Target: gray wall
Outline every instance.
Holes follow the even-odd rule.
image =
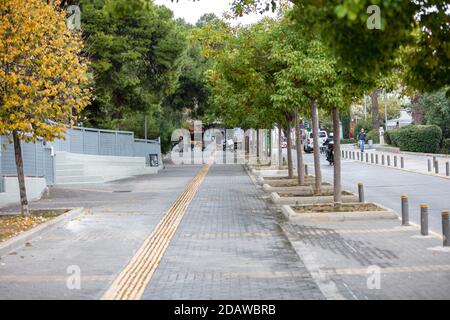
[[[66,139],[62,139],[50,142],[45,145],[41,139],[34,143],[22,143],[22,147],[25,175],[31,177],[45,177],[49,185],[54,184],[54,162],[51,147],[56,151],[64,151],[74,153],[97,155],[135,157],[145,157],[147,165],[150,165],[150,154],[157,154],[158,158],[158,165],[162,163],[160,142],[156,140],[150,140],[134,139],[134,132],[103,130],[77,127],[67,130]],[[0,139],[2,146],[0,153],[0,181],[2,176],[17,176],[13,144],[10,144],[7,137],[1,136]],[[0,192],[2,191],[1,180],[0,182]]]
[[[49,185],[53,184],[54,178],[53,157],[51,154],[51,149],[43,144],[43,140],[39,140],[35,143],[26,143],[22,142],[22,151],[24,166],[24,172],[26,176],[33,177],[45,177]],[[15,161],[14,148],[13,144],[9,142],[7,137],[1,135],[0,139],[2,147],[0,151],[0,176],[17,176],[17,173]]]

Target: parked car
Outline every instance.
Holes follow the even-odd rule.
[[[314,149],[313,144],[313,132],[311,131],[307,131],[309,132],[306,132],[303,145],[304,145],[304,151],[308,153],[313,152]],[[328,135],[326,131],[322,130],[320,130],[319,133],[319,146],[322,146],[324,142],[328,139]]]

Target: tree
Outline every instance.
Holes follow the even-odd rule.
[[[83,47],[80,36],[68,30],[65,24],[65,13],[60,11],[55,5],[39,0],[5,0],[0,3],[0,76],[2,83],[0,87],[0,134],[11,136],[14,144],[16,163],[20,192],[22,214],[29,215],[25,184],[21,146],[21,141],[34,142],[39,138],[50,141],[64,137],[66,126],[74,124],[77,116],[89,102],[89,81],[86,60],[79,55]]]
[[[427,125],[435,125],[439,126],[442,130],[444,138],[450,138],[450,98],[446,96],[446,89],[444,88],[436,92],[426,94],[416,103],[418,107],[424,110],[425,114],[425,120]]]
[[[99,0],[83,0],[81,4],[83,34],[86,44],[86,51],[92,61],[92,70],[95,80],[95,91],[96,99],[85,111],[86,122],[92,125],[108,128],[120,128],[126,121],[125,116],[133,113],[152,114],[159,112],[164,99],[175,92],[181,72],[182,63],[187,47],[186,33],[184,27],[176,22],[171,11],[165,7],[156,5],[152,2],[140,0],[117,0],[113,1]]]

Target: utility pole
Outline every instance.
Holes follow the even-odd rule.
[[[387,94],[386,89],[383,89],[384,99],[385,116],[385,128],[387,132]]]
[[[144,118],[144,132],[145,140],[147,140],[147,115],[145,115]]]

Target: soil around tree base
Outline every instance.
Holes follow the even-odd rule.
[[[18,214],[14,215],[10,214],[6,215],[0,215],[0,242],[3,242],[18,235],[35,227],[39,225],[55,218],[69,211],[69,209],[50,209],[48,210],[31,210],[29,216],[25,216]]]

